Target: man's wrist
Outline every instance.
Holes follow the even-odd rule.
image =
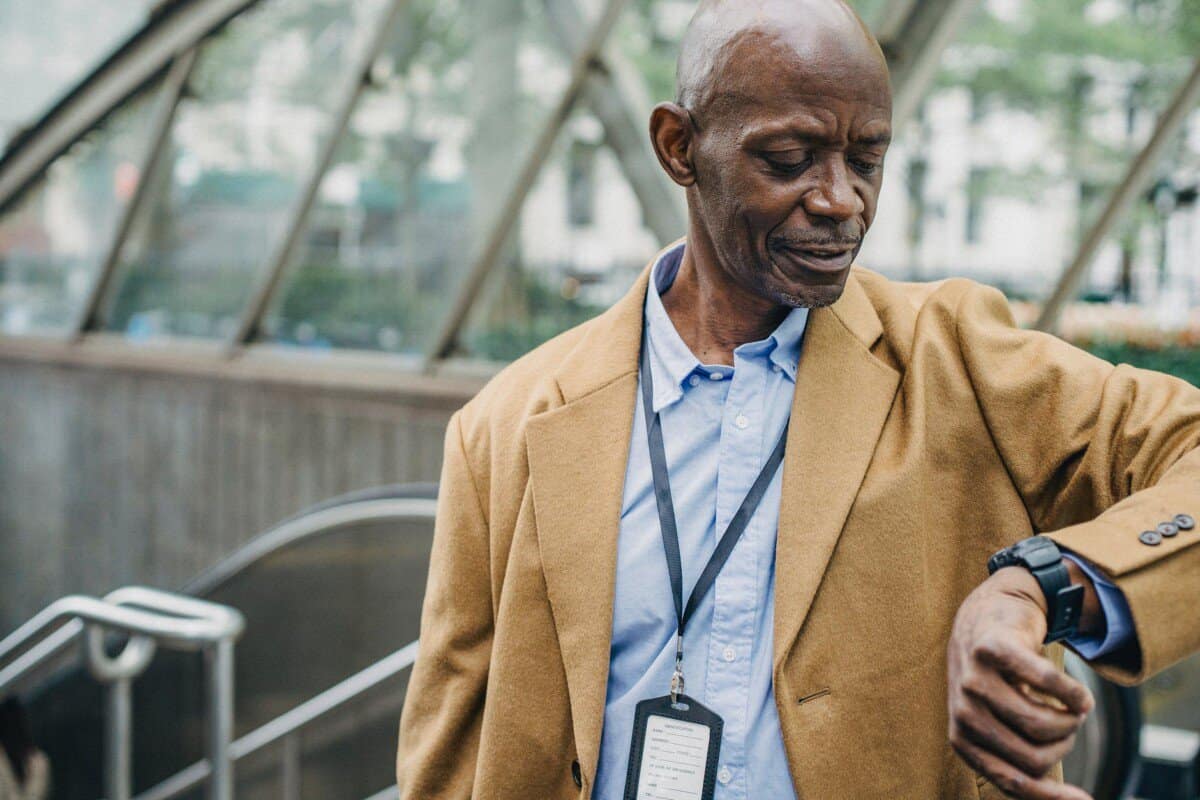
[[[997,571],[989,578],[989,582],[1000,592],[1028,602],[1037,607],[1044,618],[1048,613],[1048,604],[1039,583],[1029,570],[1022,566],[1017,565],[1003,568]]]
[[[1017,565],[1000,569],[990,577],[989,581],[1000,591],[1011,596],[1028,601],[1039,609],[1044,618],[1049,612],[1048,602],[1037,580],[1027,568]],[[1083,586],[1083,603],[1077,633],[1083,636],[1099,635],[1104,629],[1104,619],[1098,596],[1093,582],[1072,558],[1064,558],[1063,562],[1066,566],[1072,585]]]

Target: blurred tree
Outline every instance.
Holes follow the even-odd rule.
[[[956,47],[965,57],[950,59],[939,80],[939,87],[964,87],[970,91],[977,120],[996,107],[1029,111],[1048,123],[1065,157],[1062,175],[1049,175],[1042,164],[1018,174],[998,175],[988,189],[1031,195],[1041,190],[1051,178],[1069,177],[1079,184],[1079,234],[1090,226],[1111,189],[1115,187],[1200,50],[1200,0],[1018,0],[1014,3],[982,2]],[[1163,228],[1167,219],[1147,200],[1130,212],[1118,235],[1122,253],[1117,292],[1130,300],[1134,293],[1133,272],[1140,232],[1148,223]],[[1104,124],[1118,108],[1123,111],[1124,125]],[[1181,155],[1182,141],[1173,153]],[[1163,163],[1179,163],[1169,156]]]

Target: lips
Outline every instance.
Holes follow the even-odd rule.
[[[858,245],[854,245],[788,245],[775,248],[775,252],[791,264],[807,271],[828,274],[841,273],[850,267]]]

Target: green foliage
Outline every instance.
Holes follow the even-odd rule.
[[[464,337],[464,350],[474,356],[490,360],[505,361],[518,358],[556,335],[588,320],[602,312],[603,308],[589,305],[575,298],[564,297],[563,293],[527,271],[517,268],[508,271],[507,283],[500,288],[506,299],[512,298],[522,307],[514,310],[503,303],[478,326],[469,330]]]
[[[1138,108],[1155,109],[1162,107],[1178,85],[1200,45],[1200,0],[1122,0],[1122,12],[1109,19],[1097,19],[1089,14],[1098,5],[1092,0],[1026,0],[1014,20],[1005,20],[989,12],[987,4],[982,2],[956,46],[966,55],[941,73],[940,85],[968,87],[976,102],[1026,110],[1056,120],[1062,143],[1077,166],[1086,170],[1099,168],[1106,176],[1116,177],[1127,153],[1113,152],[1110,145],[1092,140],[1085,124],[1088,115],[1101,109],[1095,105],[1096,67],[1101,64],[1100,79],[1121,81],[1129,93],[1129,102]]]
[[[306,326],[317,341],[328,346],[373,350],[385,347],[378,334],[388,328],[397,334],[395,341],[386,343],[386,349],[408,352],[421,352],[426,344],[425,338],[440,320],[444,307],[445,292],[436,287],[424,286],[407,270],[393,269],[378,271],[351,269],[336,264],[306,263],[290,281],[273,321],[276,339],[294,342],[301,326]]]
[[[1175,346],[1156,349],[1119,342],[1095,342],[1086,347],[1092,353],[1113,363],[1125,363],[1133,366],[1167,373],[1188,381],[1194,385],[1200,386],[1200,348]]]

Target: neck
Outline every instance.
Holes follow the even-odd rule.
[[[791,310],[785,306],[774,304],[737,286],[715,263],[696,253],[690,237],[676,279],[662,299],[665,310],[684,342],[701,363],[734,365],[734,349],[743,344],[764,339],[774,331]]]

